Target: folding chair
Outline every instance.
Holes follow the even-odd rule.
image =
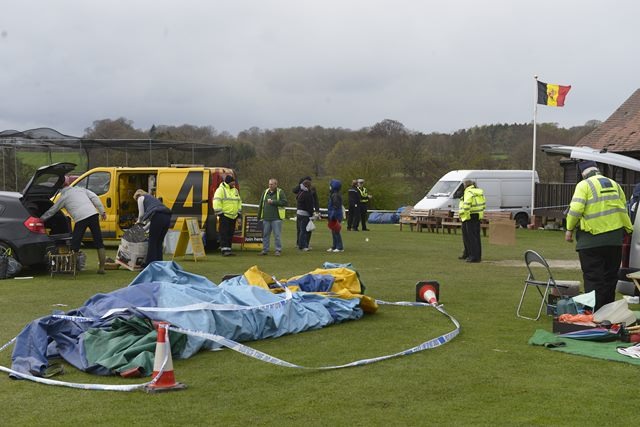
[[[524,286],[516,313],[518,317],[531,320],[538,320],[540,317],[550,291],[556,290],[558,298],[572,292],[566,292],[570,289],[575,289],[575,285],[579,286],[580,282],[572,281],[556,281],[553,276],[546,260],[539,254],[532,250],[527,250],[524,255],[526,266],[528,271],[528,275],[524,282]],[[522,314],[522,308],[526,293],[530,287],[535,287],[541,299],[536,317],[528,317]],[[532,264],[539,264],[547,270],[543,275],[542,280],[538,280],[534,275],[532,268]],[[544,287],[544,291],[540,290]]]

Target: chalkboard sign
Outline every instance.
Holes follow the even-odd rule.
[[[243,215],[243,222],[242,233],[244,244],[262,244],[263,238],[263,225],[261,221],[258,221],[257,215]]]

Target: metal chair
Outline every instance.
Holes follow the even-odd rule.
[[[570,289],[574,289],[576,284],[579,286],[579,282],[571,281],[559,281],[555,280],[552,274],[548,262],[539,254],[532,250],[527,250],[524,255],[525,263],[528,271],[528,275],[524,282],[524,286],[519,303],[517,307],[516,316],[522,318],[532,320],[538,320],[540,317],[548,297],[550,291],[555,291],[555,295],[561,298],[562,296],[573,292],[566,292]],[[536,317],[529,317],[522,314],[522,308],[527,292],[530,287],[535,287],[541,299]],[[535,278],[532,268],[532,264],[539,264],[545,269],[542,277]]]

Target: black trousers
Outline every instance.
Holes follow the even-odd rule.
[[[463,256],[473,261],[481,261],[482,256],[481,251],[481,239],[480,232],[481,230],[479,216],[478,214],[472,214],[470,219],[462,223],[462,234],[464,249]]]
[[[366,204],[360,203],[359,208],[361,227],[362,225],[362,230],[367,230],[367,223],[368,205]],[[356,227],[357,229],[357,224]]]
[[[145,263],[147,265],[154,261],[163,261],[163,242],[171,223],[171,214],[158,212],[153,215],[150,221],[148,248]]]
[[[300,249],[308,248],[309,246],[312,231],[311,233],[305,229],[310,221],[310,216],[301,215],[297,215],[296,219],[297,233],[297,242],[296,244],[299,250]]]
[[[220,247],[222,252],[231,252],[233,233],[234,235],[236,219],[231,219],[223,215],[219,215],[219,231]]]
[[[98,249],[104,248],[104,245],[99,222],[99,215],[98,213],[82,220],[76,222],[72,234],[71,249],[77,252],[80,248],[82,239],[87,228],[89,228],[91,232],[94,246]]]
[[[359,226],[360,220],[360,211],[359,207],[354,205],[349,207],[348,217],[347,224],[348,229],[357,230]]]
[[[584,286],[585,292],[595,291],[596,297],[596,305],[593,310],[597,310],[603,306],[614,301],[619,269],[622,257],[622,250],[621,246],[605,246],[596,248],[582,249],[578,251],[583,274]]]

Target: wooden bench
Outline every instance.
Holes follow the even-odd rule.
[[[485,211],[480,225],[483,234],[486,238],[488,226],[491,221],[504,220],[511,220],[511,212],[501,211]],[[456,235],[458,229],[462,227],[462,222],[460,221],[458,212],[454,212],[453,216],[451,218],[443,220],[441,224],[443,230],[443,234],[445,229],[446,229],[449,235],[452,229]]]
[[[446,219],[441,222],[441,226],[444,234],[444,230],[446,229],[449,235],[453,229],[455,235],[457,233],[457,229],[461,229],[462,225],[458,212],[456,211],[447,219]]]
[[[412,215],[413,206],[408,206],[400,213],[399,218],[400,231],[402,231],[403,225],[408,225],[410,228],[412,232],[415,225],[416,227],[417,223],[416,217]]]
[[[432,220],[435,225],[435,232],[438,233],[441,229],[444,234],[444,226],[442,225],[452,220],[453,212],[446,210],[434,210],[431,212]]]
[[[417,231],[422,232],[425,227],[429,228],[431,225],[431,210],[413,209],[412,212],[412,216],[416,219]]]

